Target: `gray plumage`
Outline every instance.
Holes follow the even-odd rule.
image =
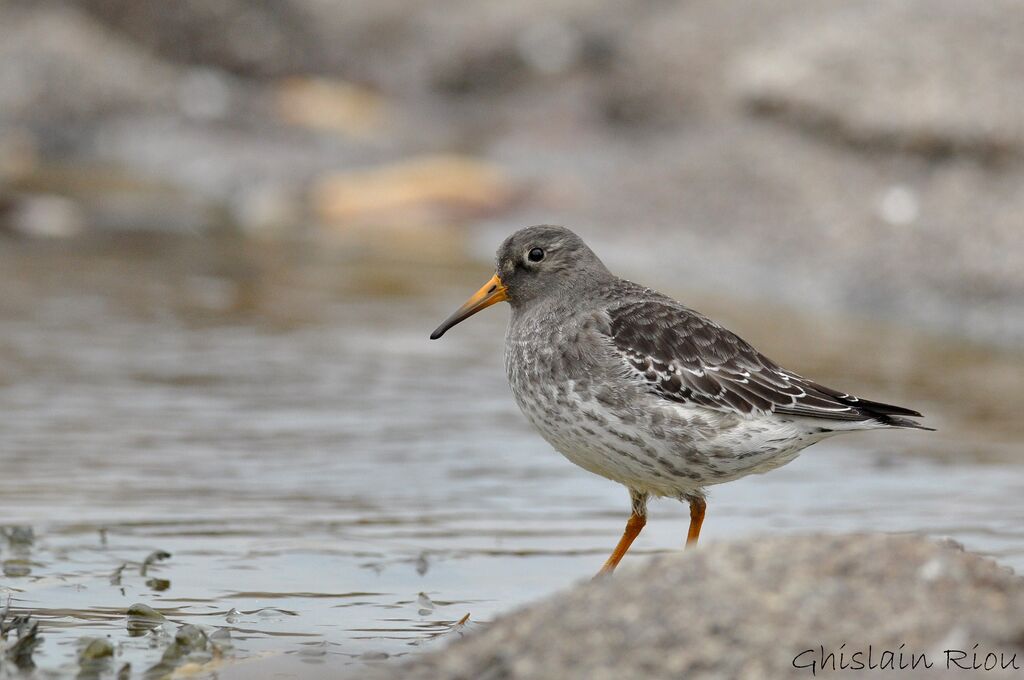
[[[552,446],[577,465],[629,487],[637,513],[641,514],[648,495],[669,496],[685,500],[702,499],[707,486],[774,469],[792,460],[801,450],[822,439],[846,431],[899,427],[925,428],[908,419],[921,414],[902,407],[864,400],[814,382],[777,365],[735,334],[671,298],[613,275],[577,235],[565,228],[545,225],[522,229],[505,240],[497,252],[497,272],[512,309],[506,339],[505,362],[509,383],[519,408]],[[434,337],[446,331],[450,324],[440,327]]]

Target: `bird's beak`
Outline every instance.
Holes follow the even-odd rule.
[[[457,324],[485,308],[497,303],[508,299],[506,288],[497,274],[496,274],[471,297],[439,326],[430,336],[431,339],[438,339],[448,330]]]

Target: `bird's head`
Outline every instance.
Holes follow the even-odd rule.
[[[549,225],[524,227],[504,240],[497,252],[495,275],[431,334],[431,339],[440,338],[447,330],[481,310],[498,302],[507,301],[515,308],[548,296],[581,294],[586,288],[612,277],[606,267],[580,237],[565,227]]]

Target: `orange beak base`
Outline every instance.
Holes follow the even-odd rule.
[[[507,290],[496,273],[490,280],[486,283],[468,300],[450,316],[430,335],[430,339],[438,339],[449,329],[478,312],[494,304],[507,300]]]

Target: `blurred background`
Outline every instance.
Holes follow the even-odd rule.
[[[578,231],[615,272],[663,290],[723,322],[782,363],[824,383],[922,410],[938,432],[869,434],[820,444],[785,469],[713,490],[703,541],[790,531],[911,531],[952,538],[1024,568],[1024,426],[1018,414],[1024,393],[1024,4],[1018,0],[722,1],[274,0],[0,0],[0,610],[42,621],[33,664],[60,673],[164,675],[183,665],[222,677],[325,673],[406,657],[593,572],[617,539],[628,508],[625,491],[569,465],[526,427],[505,386],[501,355],[506,309],[495,307],[433,344],[428,332],[490,276],[494,249],[507,234],[526,224],[561,223]],[[627,561],[682,545],[686,508],[665,501]],[[135,602],[157,609],[167,620],[126,616]],[[204,641],[174,640],[181,624],[199,625]],[[86,652],[95,638],[111,642],[111,655]],[[17,665],[0,653],[0,678]]]

